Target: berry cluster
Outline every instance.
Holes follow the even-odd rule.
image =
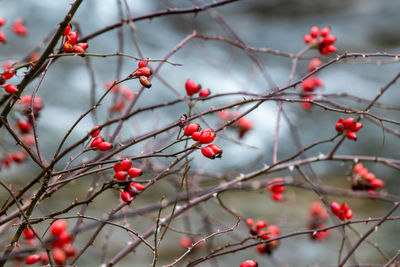
[[[10,62],[5,62],[3,65],[3,71],[0,75],[0,85],[4,85],[8,79],[10,79],[14,76],[15,72],[15,70],[13,64]],[[13,84],[8,84],[4,86],[4,88],[5,92],[9,94],[13,94],[17,92],[18,92],[18,87]]]
[[[336,202],[332,202],[331,205],[331,210],[340,220],[351,219],[353,216],[353,212],[350,208],[349,210],[348,204],[345,203],[341,205]]]
[[[139,194],[140,192],[144,190],[145,187],[141,184],[136,182],[132,182],[134,183],[131,183],[122,191],[120,196],[122,201],[127,202],[129,202],[133,200],[135,196]]]
[[[14,33],[21,36],[26,36],[28,32],[26,27],[25,25],[25,21],[23,19],[19,18],[16,18],[13,23],[11,28]]]
[[[211,145],[206,146],[201,148],[201,151],[204,156],[211,159],[220,158],[222,157],[222,149],[218,146],[214,144],[211,144],[214,140],[216,135],[214,131],[210,128],[203,129],[200,133],[200,125],[197,123],[192,123],[188,125],[187,126],[184,131],[184,136],[191,136],[193,140],[198,142],[202,144],[209,144]]]
[[[366,169],[362,163],[357,163],[353,168],[353,184],[352,189],[355,190],[367,190],[367,191],[371,196],[375,196],[376,193],[375,190],[383,187],[385,184],[383,180],[376,178],[375,174],[369,172],[367,168]]]
[[[141,84],[141,85],[147,88],[150,88],[152,85],[149,79],[149,78],[152,74],[151,68],[147,67],[149,60],[148,62],[148,59],[145,60],[140,60],[138,64],[138,68],[135,72],[134,75],[137,79],[138,77]]]
[[[246,218],[246,223],[250,228],[250,234],[259,238],[263,240],[267,240],[272,238],[276,238],[279,234],[280,233],[280,229],[279,227],[275,225],[271,225],[267,227],[267,223],[263,220],[259,220],[255,224],[253,219],[249,218],[247,220]],[[274,249],[276,249],[279,244],[279,240],[275,240],[270,242],[263,244],[258,245],[256,249],[257,249],[258,253],[263,254],[268,254],[270,255]],[[264,230],[262,229],[267,228]]]
[[[114,178],[119,182],[126,182],[127,180],[127,176],[132,177],[130,178],[135,178],[141,175],[143,171],[139,168],[132,167],[132,164],[129,159],[125,159],[123,160],[115,163],[113,167],[113,169],[115,173]]]
[[[51,255],[55,263],[59,265],[65,265],[67,258],[75,256],[76,252],[72,244],[72,238],[69,232],[66,231],[67,227],[67,222],[61,219],[57,219],[51,224],[50,231],[53,240],[51,244],[52,250]],[[25,263],[29,265],[34,264],[40,260],[43,265],[47,265],[49,262],[48,253],[44,252],[40,254],[34,254],[27,257]],[[23,237],[27,240],[29,245],[33,245],[35,236],[32,230],[26,227],[23,232]]]
[[[284,179],[282,178],[276,178],[268,182],[266,189],[267,189],[272,192],[271,197],[272,200],[279,202],[283,200],[283,196],[282,194],[285,190],[284,183]]]
[[[314,96],[310,93],[313,93],[315,89],[323,87],[323,83],[321,79],[318,77],[314,75],[307,78],[301,83],[302,92],[301,96],[303,99],[310,100],[314,100]],[[318,58],[314,58],[309,62],[308,69],[308,73],[312,72],[313,71],[322,64],[322,61]],[[302,102],[301,105],[304,109],[309,110],[311,109],[312,104],[307,102]]]
[[[71,26],[69,23],[68,25],[65,29],[62,35],[64,36],[66,40],[65,41],[63,45],[63,50],[67,53],[72,53],[72,52],[80,54],[84,53],[86,48],[88,47],[88,43],[77,43],[78,37],[78,33],[75,31],[71,31]]]
[[[310,209],[309,226],[308,228],[311,230],[316,230],[327,227],[326,226],[326,221],[329,215],[326,210],[322,205],[321,203],[316,201],[317,202],[313,202]],[[321,241],[325,240],[329,235],[329,231],[318,231],[320,232],[312,233],[311,236],[312,240]]]
[[[19,103],[22,107],[22,112],[27,116],[29,116],[31,109],[31,104],[32,96],[30,95],[23,95],[18,101],[18,105]],[[41,98],[36,96],[33,100],[33,105],[32,109],[34,116],[35,119],[39,117],[40,114],[38,113],[42,110],[43,106],[43,103]]]
[[[317,26],[313,26],[310,30],[310,34],[308,34],[304,35],[303,39],[306,44],[310,44],[313,48],[315,48],[319,49],[320,53],[324,55],[328,55],[329,53],[333,53],[337,50],[335,46],[333,45],[336,41],[336,37],[335,36],[330,34],[330,28],[328,27],[324,28],[320,30]]]
[[[14,33],[18,35],[23,36],[27,35],[28,32],[27,29],[24,24],[25,24],[24,20],[20,18],[16,18],[11,27],[11,29]],[[0,43],[6,43],[7,39],[3,31],[1,29],[0,31]],[[6,23],[6,19],[4,17],[0,17],[0,27],[1,27]]]
[[[355,118],[350,117],[345,120],[342,118],[340,118],[335,126],[335,128],[338,133],[344,133],[342,132],[347,131],[346,134],[346,138],[348,138],[350,140],[357,140],[357,137],[356,132],[357,132],[362,128],[362,124],[361,122],[357,122],[353,119]]]
[[[248,260],[244,261],[243,263],[241,263],[240,267],[258,267],[258,262],[254,260]]]
[[[200,84],[196,84],[192,79],[188,79],[185,84],[185,87],[187,95],[191,97],[192,96],[195,94],[199,93],[199,96],[202,97],[206,97],[210,95],[211,93],[211,91],[207,88],[202,88]]]
[[[253,129],[253,124],[251,120],[245,117],[240,117],[235,123],[231,125],[238,130],[239,137],[240,139],[244,137],[244,135],[252,129]],[[222,110],[217,113],[220,118],[225,121],[229,121],[234,120],[241,115],[239,112],[231,113],[227,110]]]
[[[115,103],[110,107],[110,111],[122,113],[123,109],[124,109],[127,102],[133,100],[135,96],[135,93],[131,90],[124,84],[122,84],[114,85],[114,82],[109,82],[105,84],[105,89],[108,90],[111,88],[110,92],[116,94],[115,101]]]
[[[101,130],[100,126],[96,125],[98,126],[94,126],[90,132],[91,132],[91,137],[93,137],[94,138],[90,146],[95,150],[106,151],[111,149],[112,148],[112,144],[104,141],[103,137],[99,136]]]

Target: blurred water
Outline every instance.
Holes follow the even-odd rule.
[[[400,0],[377,1],[371,0],[329,1],[294,0],[274,1],[246,0],[216,9],[247,45],[255,47],[269,47],[288,52],[295,53],[303,48],[302,36],[314,25],[332,27],[332,33],[336,35],[338,52],[385,52],[399,53],[400,36],[398,31]],[[252,62],[245,54],[236,51],[236,56],[231,63],[232,47],[212,41],[194,40],[172,57],[172,61],[180,63],[180,67],[165,65],[160,73],[172,86],[184,94],[183,84],[188,77],[217,93],[245,90],[255,92],[266,92],[270,88],[261,75],[251,76]],[[43,98],[45,107],[39,122],[40,144],[45,156],[50,159],[65,132],[81,114],[89,108],[90,82],[82,57],[58,59],[48,73],[39,91],[39,96]],[[6,17],[9,22],[18,17],[25,18],[29,33],[27,38],[16,37],[6,28],[8,44],[0,46],[0,60],[17,59],[29,51],[47,35],[65,15],[71,1],[58,0],[28,1],[4,1],[0,2],[0,16]],[[139,40],[145,55],[152,58],[162,58],[195,28],[201,34],[228,36],[222,27],[213,21],[206,11],[195,15],[171,16],[142,21],[135,23]],[[202,159],[196,159],[198,167],[221,172],[240,166],[242,172],[248,171],[245,166],[261,155],[262,159],[257,165],[271,164],[273,134],[276,120],[276,104],[268,101],[248,116],[254,122],[255,130],[249,133],[244,143],[262,148],[260,152],[225,140],[218,141],[224,148],[224,158],[217,163]],[[365,64],[336,64],[321,72],[320,76],[325,84],[324,93],[347,92],[370,99],[398,72],[398,65],[390,64],[380,66]],[[276,254],[292,266],[304,266],[308,263],[319,262],[322,266],[336,262],[336,254],[339,235],[335,233],[327,243],[315,244],[303,237],[284,241]],[[322,139],[335,135],[332,124],[340,115],[314,108],[312,113],[304,112],[298,104],[286,104],[285,109],[294,122],[298,122],[300,136],[304,146],[311,143],[317,138]],[[396,157],[400,148],[399,142],[388,133],[382,147],[382,130],[365,121],[365,126],[359,134],[359,140],[341,147],[338,153],[348,153]],[[119,20],[116,1],[89,1],[84,2],[75,17],[85,35]],[[270,215],[281,209],[281,205],[272,203],[266,195],[244,192],[239,194],[235,192],[226,196],[230,204],[245,216],[261,217],[273,222]],[[136,134],[168,124],[187,111],[185,105],[180,104],[160,111],[145,113],[126,123],[125,127]],[[259,54],[276,85],[285,85],[289,76],[291,60],[276,56]],[[98,96],[104,92],[104,83],[116,78],[116,58],[91,58],[95,70]],[[129,1],[134,17],[173,6],[192,7],[191,1],[151,1]],[[154,80],[153,87],[145,92],[137,106],[140,107],[176,99],[175,95],[159,81]],[[117,31],[114,30],[90,41],[88,51],[96,53],[111,53],[117,51]],[[371,239],[382,245],[382,249],[391,255],[400,244],[390,232],[399,230],[395,223],[387,222],[380,233]],[[315,164],[315,170],[322,179],[345,184],[343,166],[336,164]],[[366,216],[381,216],[389,206],[372,202],[353,201],[357,219]],[[282,231],[288,232],[305,227],[307,211],[294,208],[287,212],[288,220]],[[399,194],[397,174],[390,169],[379,165],[369,164],[369,168],[391,184],[389,192]],[[281,127],[279,158],[286,156],[296,150],[291,138],[289,126],[284,122]],[[267,266],[267,261],[259,256],[251,249],[221,259],[220,266],[238,266],[238,259],[254,257]],[[33,173],[29,163],[19,169],[15,168],[2,172],[8,181],[26,182],[26,174]],[[81,122],[69,139],[69,143],[78,140],[92,127],[93,123],[90,117]],[[315,196],[300,190],[291,190],[294,196],[293,205],[307,206]],[[135,263],[128,259],[121,266],[141,266],[149,262],[148,253],[141,247],[135,255]],[[65,198],[60,197],[58,205],[67,205],[71,198],[69,190],[83,198],[86,187],[81,184],[77,189],[74,184],[65,190]],[[362,248],[357,256],[365,262],[382,262],[372,248]],[[383,103],[394,104],[399,102],[399,85],[395,84],[382,99]],[[94,266],[92,259],[98,257],[100,242],[88,250],[88,256],[80,261],[81,266]],[[111,206],[117,202],[118,196],[110,194],[113,203],[100,202],[93,205],[92,216],[103,216],[104,205]],[[127,26],[125,30],[125,52],[137,56]],[[160,263],[170,262],[182,250],[170,246]],[[145,230],[152,220],[144,218],[140,221],[135,220],[137,231]],[[307,155],[316,155],[320,152],[325,153],[331,149],[332,143],[310,151]],[[122,75],[127,75],[135,68],[136,63],[126,60]],[[110,96],[99,110],[101,124],[104,120]],[[390,115],[375,109],[373,111],[398,120],[398,111],[391,111]],[[163,183],[151,192],[157,195],[166,194]],[[121,244],[113,244],[107,257],[113,255],[121,248]],[[112,235],[128,241],[125,233],[115,230]],[[307,62],[300,62],[298,75],[304,74]],[[131,81],[126,84],[133,90],[138,90],[138,83]],[[228,98],[211,103],[215,106],[225,104]],[[218,122],[214,116],[208,116],[210,123],[215,126]],[[206,110],[210,105],[199,103],[197,109]],[[141,144],[135,151],[141,152],[145,147]],[[207,203],[205,207],[216,209],[215,205]],[[36,85],[36,81],[29,85],[30,92]],[[49,209],[55,203],[48,201]],[[231,101],[241,98],[231,97]],[[240,229],[245,233],[245,226]]]

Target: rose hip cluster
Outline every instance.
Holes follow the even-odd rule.
[[[111,149],[112,148],[112,144],[104,141],[103,137],[99,136],[101,129],[99,125],[95,126],[94,126],[90,132],[92,137],[94,138],[92,141],[90,146],[95,150],[106,151]]]
[[[353,212],[350,208],[349,210],[348,204],[345,203],[341,205],[336,202],[332,202],[331,205],[331,210],[340,220],[351,219],[353,216]]]
[[[282,178],[276,178],[268,182],[266,189],[268,189],[271,193],[271,199],[275,201],[279,202],[283,200],[283,196],[282,194],[285,190],[284,184],[284,179]]]
[[[18,35],[23,36],[27,35],[28,32],[23,19],[19,18],[18,18],[16,19],[15,19],[11,27],[11,29],[14,33]],[[6,43],[7,39],[3,31],[1,29],[0,31],[0,43]],[[6,20],[4,17],[0,17],[0,27],[1,27],[6,24]]]
[[[369,172],[367,168],[366,169],[362,163],[357,163],[353,168],[353,185],[352,189],[355,190],[367,190],[367,191],[372,197],[376,194],[375,190],[383,187],[385,184],[383,180],[376,178],[375,174]]]
[[[333,53],[337,51],[336,47],[333,45],[336,41],[336,37],[335,36],[330,34],[330,29],[329,27],[323,28],[320,30],[318,26],[313,26],[310,30],[310,34],[308,34],[304,35],[303,39],[306,44],[310,44],[313,48],[315,48],[319,49],[320,53],[324,55],[328,55],[329,53]]]
[[[231,125],[234,127],[238,130],[240,139],[244,137],[244,135],[252,129],[253,129],[253,124],[251,120],[245,117],[241,117],[233,124]],[[242,114],[238,113],[240,112],[231,113],[227,110],[222,110],[217,113],[220,118],[225,121],[230,121],[235,119]]]
[[[149,61],[147,59],[145,60],[140,60],[138,64],[138,68],[134,74],[135,78],[139,78],[139,83],[140,81],[141,85],[147,88],[150,88],[152,85],[149,79],[149,78],[152,74],[151,68],[147,67]]]
[[[191,136],[193,140],[198,142],[202,144],[209,144],[211,145],[206,146],[201,148],[201,151],[204,156],[211,159],[220,158],[222,157],[222,149],[218,146],[214,144],[211,144],[214,140],[216,135],[214,131],[210,128],[203,129],[200,133],[200,125],[197,123],[191,123],[185,128],[184,133],[185,136]]]
[[[114,178],[118,183],[124,183],[133,178],[139,177],[142,173],[142,170],[139,168],[132,167],[132,164],[128,158],[123,160],[115,163],[113,167],[114,173],[115,171]],[[132,182],[125,187],[120,196],[124,202],[129,202],[133,200],[135,196],[141,192],[145,187],[141,184],[136,182]]]
[[[311,94],[313,93],[315,89],[323,87],[323,83],[321,79],[314,75],[305,79],[301,84],[302,91],[301,96],[303,99],[310,100],[314,100],[314,96]],[[313,71],[322,64],[322,61],[318,58],[314,58],[309,62],[308,69],[308,73],[310,73]],[[304,109],[309,110],[311,109],[312,104],[308,102],[302,102],[301,105]]]
[[[191,97],[192,96],[195,94],[199,93],[199,96],[202,97],[206,97],[210,95],[211,93],[211,91],[207,88],[202,88],[200,84],[196,84],[192,79],[188,79],[185,84],[185,87],[187,95]]]
[[[15,74],[16,71],[15,71],[13,63],[9,62],[5,62],[3,65],[3,71],[4,72],[0,73],[0,85],[4,85],[5,84],[7,80],[11,79]],[[17,92],[18,92],[18,87],[13,84],[8,84],[4,86],[4,88],[5,92],[9,94],[13,94]]]
[[[247,260],[243,262],[239,267],[258,267],[258,262],[254,260]]]
[[[345,120],[342,118],[340,118],[335,126],[336,131],[339,133],[343,133],[346,131],[347,131],[345,135],[349,140],[357,140],[357,137],[356,132],[357,132],[362,128],[362,124],[361,122],[357,122],[353,119],[355,118],[350,117]]]
[[[75,249],[72,244],[72,238],[70,234],[67,230],[67,222],[61,219],[57,219],[51,224],[50,231],[53,240],[51,244],[52,249],[50,253],[54,261],[58,265],[64,265],[69,257],[73,257],[76,253]],[[25,263],[29,265],[34,264],[40,260],[43,265],[47,265],[49,262],[48,253],[44,252],[40,254],[34,254],[27,257]],[[28,244],[30,245],[34,244],[35,235],[31,229],[26,228],[23,232],[23,235],[26,240],[28,240]]]
[[[326,210],[322,205],[321,203],[316,201],[317,202],[313,202],[310,209],[309,224],[308,228],[311,230],[316,230],[327,227],[326,226],[326,221],[329,215]],[[311,236],[312,240],[321,241],[325,240],[329,235],[329,230],[325,231],[319,231],[315,233],[312,233]]]
[[[85,43],[77,43],[78,37],[78,33],[75,31],[71,31],[71,26],[69,23],[68,25],[65,29],[62,35],[65,36],[65,41],[63,45],[63,50],[67,53],[72,53],[72,52],[80,54],[84,53],[89,44]]]
[[[117,112],[121,113],[124,109],[127,102],[134,99],[135,95],[135,93],[131,90],[124,84],[120,84],[113,86],[115,82],[109,82],[105,84],[105,89],[107,90],[111,88],[110,92],[116,94],[115,102],[109,109],[113,112]]]
[[[263,220],[260,220],[255,223],[253,219],[249,218],[247,220],[246,218],[246,223],[250,228],[250,234],[254,236],[256,236],[262,240],[266,240],[270,239],[275,238],[279,235],[280,231],[279,227],[275,225],[271,225],[267,227],[267,223]],[[270,255],[274,249],[276,249],[279,244],[279,240],[275,240],[270,242],[258,245],[256,248],[259,254],[266,254]]]

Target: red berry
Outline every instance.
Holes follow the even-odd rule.
[[[188,237],[182,237],[180,240],[180,245],[185,248],[188,248],[192,246],[192,242],[190,238]]]
[[[272,193],[271,198],[276,201],[279,202],[283,200],[283,195],[280,193]]]
[[[65,231],[67,227],[67,223],[66,221],[62,219],[59,219],[55,221],[51,224],[50,230],[52,235],[54,236],[58,236]]]
[[[332,45],[328,45],[327,47],[326,45],[326,51],[327,49],[328,53],[333,53],[337,51],[337,48],[336,47]]]
[[[313,26],[310,30],[310,33],[311,37],[315,38],[318,37],[319,33],[319,28],[317,26]]]
[[[21,133],[25,134],[30,132],[31,130],[31,125],[28,121],[22,120],[24,121],[20,121],[17,123],[17,127],[20,129]]]
[[[344,127],[345,128],[343,123],[337,123],[335,126],[336,131],[340,133],[344,131]]]
[[[258,263],[254,260],[247,260],[243,262],[240,266],[241,267],[258,267]]]
[[[250,218],[246,219],[246,224],[250,227],[252,227],[254,224],[254,220]]]
[[[67,41],[68,42],[65,42],[63,46],[63,50],[67,53],[70,53],[74,51],[74,46]]]
[[[334,35],[329,35],[327,36],[323,39],[323,45],[325,46],[332,45],[334,42],[335,44],[336,38]]]
[[[340,214],[341,206],[336,202],[332,202],[331,205],[331,209],[334,214],[338,216]]]
[[[201,133],[199,132],[195,132],[192,134],[192,138],[194,141],[198,141],[200,137]]]
[[[353,171],[355,173],[361,174],[360,173],[360,172],[363,168],[364,170],[364,167],[362,163],[358,163],[354,166]]]
[[[122,169],[122,165],[118,162],[113,165],[113,169],[116,173],[117,172],[124,170]]]
[[[42,265],[47,265],[49,263],[49,259],[47,254],[48,253],[44,252],[40,254],[41,261]]]
[[[78,33],[76,31],[72,31],[68,33],[67,38],[67,43],[68,41],[71,45],[75,45],[77,41],[78,37]]]
[[[149,61],[147,59],[145,60],[140,60],[138,64],[138,67],[141,68],[146,67],[148,65]]]
[[[59,248],[54,248],[52,252],[52,255],[55,263],[60,265],[64,265],[66,261],[67,256],[63,249]]]
[[[35,237],[34,232],[30,229],[29,228],[25,228],[23,231],[24,239],[28,240],[36,238]]]
[[[218,145],[212,144],[202,148],[201,147],[201,151],[204,156],[211,159],[220,158],[221,158],[222,154],[222,149],[217,146]]]
[[[68,24],[64,31],[62,35],[65,36],[67,36],[69,33],[71,29],[71,25],[69,24]]]
[[[199,131],[200,127],[201,126],[197,123],[192,123],[188,125],[187,126],[184,131],[184,135],[186,136],[190,136],[194,133]]]
[[[360,130],[362,127],[362,123],[358,122],[357,121],[353,127],[352,131],[356,132]]]
[[[120,162],[123,171],[128,171],[132,166],[132,165],[129,159],[125,159],[121,161],[121,164]]]
[[[96,149],[99,145],[100,144],[103,142],[103,138],[100,136],[98,137],[96,137],[91,143],[91,147],[96,147]]]
[[[65,244],[62,248],[66,254],[68,256],[66,257],[71,257],[75,256],[76,252],[76,251],[72,244],[68,243],[69,244]]]
[[[208,144],[213,142],[215,138],[215,133],[211,128],[207,128],[201,131],[200,137],[198,141],[202,144]]]
[[[192,96],[193,94],[198,93],[200,89],[200,85],[196,84],[192,79],[188,79],[185,84],[185,88],[188,96]]]
[[[12,31],[16,34],[18,35],[25,36],[27,34],[27,30],[25,26],[24,25],[24,20],[22,19],[16,19],[13,23],[12,27]]]
[[[34,255],[30,255],[26,260],[25,263],[29,265],[34,264],[39,261],[41,257],[39,256],[41,255],[36,254],[32,254]]]
[[[73,48],[73,52],[76,53],[81,54],[85,52],[83,48],[80,46],[75,45]]]
[[[150,68],[146,67],[141,67],[143,68],[140,68],[136,71],[134,75],[135,77],[144,76],[148,77],[151,76],[152,73]]]
[[[111,149],[112,148],[112,144],[107,142],[102,142],[96,147],[101,151],[106,151]]]
[[[370,172],[366,173],[367,174],[363,175],[363,178],[367,181],[371,183],[372,181],[376,179],[376,176],[372,173],[368,173]]]
[[[128,186],[127,191],[133,196],[134,196],[138,194],[140,192],[144,190],[144,186],[142,184],[138,183],[132,183]]]
[[[346,133],[346,137],[350,140],[357,140],[357,136],[354,132],[350,131]]]
[[[383,187],[385,184],[383,180],[379,179],[375,179],[370,183],[371,185],[374,189]]]
[[[267,223],[263,220],[259,220],[258,222],[257,220],[256,227],[257,229],[261,229],[266,227],[267,225]]]
[[[211,93],[211,91],[207,88],[202,88],[199,92],[199,96],[202,97],[206,97],[210,95]]]
[[[142,174],[142,170],[138,168],[132,167],[134,168],[130,168],[128,171],[128,175],[133,178],[140,176]]]
[[[305,43],[308,43],[306,44],[311,43],[312,39],[313,38],[309,35],[307,34],[305,35],[304,35],[303,39]]]
[[[126,175],[127,175],[125,171],[117,171],[119,172],[115,173],[114,178],[119,181],[126,181]]]
[[[121,198],[124,202],[128,202],[132,201],[133,198],[132,197],[130,193],[126,191],[123,191],[120,196]]]
[[[14,85],[12,84],[8,84],[6,85],[5,86],[5,91],[10,94],[12,94],[18,92],[18,88]]]
[[[280,228],[278,226],[274,225],[270,225],[267,229],[267,231],[268,233],[276,236],[279,235],[280,231]]]
[[[4,25],[6,23],[6,19],[4,17],[0,17],[0,27]]]
[[[3,31],[0,30],[0,43],[6,43],[6,39],[7,41],[5,34],[4,35]]]
[[[322,37],[324,37],[328,36],[330,32],[330,28],[328,27],[324,27],[326,28],[322,28],[320,33]]]
[[[91,132],[91,136],[93,137],[96,137],[100,134],[101,130],[100,126],[98,125],[97,125],[93,127],[90,132]]]
[[[13,153],[9,153],[9,158],[13,161],[17,163],[19,163],[23,161],[26,157],[26,156],[27,155],[22,152],[15,152]]]
[[[58,247],[58,248],[62,247],[66,244],[71,243],[72,239],[70,233],[66,231],[62,231],[58,236],[58,239],[53,244],[52,243],[53,247]]]
[[[81,47],[84,51],[88,46],[88,44],[86,43],[79,43],[74,46],[76,47]]]
[[[322,64],[322,63],[321,59],[317,58],[312,59],[309,63],[308,68],[308,72],[312,72],[313,71]]]

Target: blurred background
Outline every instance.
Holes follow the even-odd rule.
[[[331,31],[337,38],[337,54],[347,52],[378,52],[399,53],[400,41],[398,9],[400,2],[395,0],[379,1],[370,0],[326,1],[292,0],[270,1],[246,0],[219,7],[215,9],[247,46],[272,48],[285,52],[296,53],[304,48],[303,36],[312,26],[331,27]],[[189,78],[211,89],[212,94],[241,91],[267,93],[271,88],[246,54],[240,50],[221,42],[196,39],[187,44],[169,59],[182,66],[163,65],[159,73],[181,96],[185,95],[184,82]],[[45,157],[50,160],[65,133],[78,117],[90,107],[90,77],[82,57],[65,57],[56,61],[49,70],[37,94],[43,99],[44,107],[39,119],[38,128],[40,145]],[[229,173],[232,177],[272,164],[272,147],[277,115],[277,102],[267,101],[246,117],[252,120],[254,127],[239,143],[235,130],[227,129],[217,141],[225,151],[222,160],[210,161],[197,154],[193,163],[197,170],[214,174]],[[53,31],[69,9],[71,1],[58,0],[26,1],[3,1],[0,2],[0,15],[9,21],[3,28],[9,43],[0,46],[0,62],[20,60]],[[223,193],[223,199],[245,218],[265,219],[269,223],[279,225],[284,233],[305,229],[307,225],[308,207],[317,197],[314,193],[299,189],[287,188],[285,203],[274,203],[265,190]],[[224,27],[212,18],[210,13],[206,11],[197,14],[173,15],[135,22],[138,39],[145,56],[154,59],[161,59],[195,29],[199,34],[231,37]],[[325,69],[318,74],[325,86],[320,93],[348,93],[372,100],[381,87],[388,83],[399,71],[398,64],[375,64],[343,62]],[[283,240],[273,255],[290,266],[320,266],[335,265],[341,238],[338,231],[332,231],[328,240],[322,243],[314,242],[306,235]],[[284,110],[298,129],[303,146],[335,136],[334,124],[341,115],[315,107],[310,111],[303,110],[299,103],[284,103]],[[359,133],[357,142],[345,141],[337,154],[381,156],[397,159],[400,146],[397,138],[389,133],[382,134],[382,129],[363,119],[364,127]],[[118,1],[112,0],[96,1],[85,0],[74,17],[83,36],[119,21]],[[189,110],[184,102],[163,109],[142,113],[125,123],[120,142],[132,136],[137,136],[175,121]],[[83,199],[92,180],[89,176],[66,187],[53,199],[44,201],[36,216],[42,216],[49,211],[65,207],[76,197]],[[314,171],[324,184],[347,188],[351,185],[347,177],[352,163],[322,162],[312,165]],[[104,92],[106,83],[117,79],[117,57],[97,58],[92,57],[91,61],[95,75],[97,98]],[[281,87],[287,84],[292,62],[290,58],[260,53],[259,57],[275,83]],[[400,229],[397,222],[387,222],[369,239],[379,245],[382,251],[390,256],[400,248],[400,242],[396,235]],[[164,1],[127,0],[134,17],[173,7],[192,7],[194,2],[178,0]],[[350,200],[332,197],[331,200],[349,201],[357,219],[384,215],[393,204],[370,200]],[[135,108],[176,100],[178,96],[158,79],[152,79],[153,87],[142,95]],[[236,266],[247,258],[255,259],[263,266],[270,266],[271,262],[267,256],[260,256],[253,248],[203,263],[199,266]],[[1,170],[2,179],[18,188],[26,183],[38,170],[32,162]],[[100,54],[118,52],[118,30],[114,30],[90,40],[87,52]],[[392,194],[400,194],[398,172],[381,164],[365,163],[368,169],[386,182],[386,190]],[[166,241],[160,248],[159,266],[169,263],[184,251],[177,243],[181,235],[169,231]],[[176,193],[174,183],[162,182],[144,193],[131,208],[151,203],[163,195],[172,196]],[[288,156],[297,151],[289,125],[283,119],[281,124],[278,160]],[[110,192],[90,206],[88,215],[101,217],[119,202],[118,192]],[[130,239],[124,231],[105,227],[104,233],[112,235],[105,258],[110,260]],[[97,241],[78,262],[78,266],[96,266],[100,264],[104,235],[100,235]],[[147,266],[151,260],[151,255],[143,245],[122,261],[117,266]],[[384,259],[371,245],[363,244],[355,254],[360,263],[385,263]],[[203,111],[240,100],[241,96],[229,96],[195,104],[198,110]],[[66,143],[71,144],[86,135],[95,123],[90,116],[80,123]],[[208,201],[201,206],[227,225],[232,225],[235,220],[221,211],[215,201]],[[145,231],[154,221],[154,213],[129,221],[136,232]],[[23,18],[29,31],[27,37],[14,36],[9,27],[15,18]],[[399,104],[399,84],[394,84],[380,100],[384,104]],[[124,26],[124,53],[138,56],[129,28]],[[98,111],[99,123],[106,122],[112,97],[108,96]],[[372,113],[399,121],[399,111],[373,108]],[[194,231],[203,229],[201,214],[194,210],[185,215],[194,223]],[[120,78],[125,77],[136,68],[138,62],[125,58]],[[314,156],[330,152],[334,144],[329,143],[311,150],[305,155]],[[287,171],[257,178],[261,181],[278,176],[299,178],[297,172]],[[135,146],[125,155],[134,155],[153,146],[150,141]],[[295,79],[306,74],[308,60],[300,60]],[[7,138],[3,128],[1,135],[2,146],[12,151],[13,141]],[[342,99],[337,101],[359,109],[365,108],[366,104]],[[221,123],[213,113],[204,118],[215,128]],[[138,81],[127,81],[126,85],[134,92],[139,91]],[[74,242],[78,248],[91,233],[84,233]],[[217,237],[212,245],[230,242],[236,239]],[[242,222],[237,231],[245,237],[248,230]],[[186,258],[196,259],[206,252],[199,250]],[[183,227],[183,218],[178,218],[172,225],[177,228]],[[369,224],[355,226],[362,234],[369,228]],[[37,84],[36,79],[25,91],[30,93]],[[89,160],[95,153],[90,151],[81,161]],[[13,81],[18,82],[24,72],[20,70]],[[317,51],[309,51],[307,57],[318,56]],[[236,108],[241,113],[252,105]],[[6,192],[2,190],[1,201],[7,198]],[[56,167],[64,168],[68,158]],[[321,57],[324,62],[335,56]],[[102,177],[102,182],[110,178],[109,174]],[[350,234],[353,243],[358,236]],[[222,225],[210,225],[212,230]],[[38,230],[44,230],[46,226],[39,226]],[[127,12],[123,6],[124,19]],[[398,130],[397,126],[385,124]],[[159,165],[168,162],[160,160]],[[158,64],[150,63],[153,68]]]

